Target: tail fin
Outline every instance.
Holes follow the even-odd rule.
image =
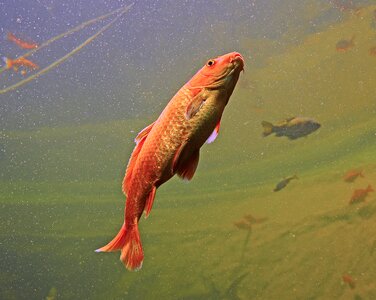
[[[299,178],[296,174],[292,176],[292,179],[299,179]]]
[[[132,270],[137,270],[141,268],[144,256],[137,223],[133,225],[126,229],[125,222],[117,235],[116,235],[114,239],[105,246],[96,250],[96,252],[108,252],[112,251],[121,250],[121,254],[120,259],[127,269]]]
[[[7,58],[8,57],[3,57],[3,61],[4,61],[6,65],[6,69],[8,69],[12,68],[12,63],[11,59]]]
[[[273,134],[273,129],[274,127],[272,123],[266,121],[262,121],[261,125],[263,126],[263,130],[264,130],[262,134],[263,134],[264,138],[265,137],[271,134],[272,132]]]
[[[368,185],[367,190],[366,188],[367,192],[374,192],[374,190],[371,185]]]

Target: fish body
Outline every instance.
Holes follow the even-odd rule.
[[[363,172],[362,170],[349,170],[345,175],[343,179],[346,182],[353,182],[359,177],[364,177]]]
[[[133,270],[141,268],[144,255],[138,229],[138,221],[145,210],[145,217],[150,213],[157,188],[176,174],[181,178],[189,180],[193,177],[198,164],[200,148],[206,141],[210,143],[215,139],[218,133],[221,116],[238,80],[240,72],[244,66],[244,60],[238,52],[233,52],[210,60],[184,85],[170,101],[156,121],[149,125],[138,134],[135,140],[136,146],[131,156],[122,185],[123,191],[126,197],[126,206],[123,226],[115,238],[107,245],[97,250],[96,252],[121,250],[121,260],[128,269]]]
[[[347,284],[348,284],[351,289],[355,289],[356,285],[356,283],[354,279],[351,275],[347,274],[344,274],[342,277],[343,282]]]
[[[290,181],[294,179],[298,179],[297,175],[293,175],[295,176],[291,176],[284,179],[277,184],[273,191],[275,192],[279,191],[287,186],[287,185]]]
[[[370,184],[366,189],[358,189],[354,191],[349,203],[350,205],[353,204],[361,202],[364,202],[369,193],[374,191]]]
[[[350,49],[355,46],[354,42],[355,36],[354,36],[349,40],[343,39],[337,42],[336,45],[336,50],[339,52],[345,52],[349,50]]]
[[[39,66],[31,61],[27,59],[24,57],[20,57],[16,59],[12,59],[5,57],[4,60],[6,64],[6,69],[12,69],[17,72],[20,67],[22,67],[26,68],[30,70],[34,70],[39,69]]]
[[[8,31],[7,38],[8,40],[14,43],[18,46],[23,49],[35,49],[39,46],[36,43],[32,42],[27,42],[15,36],[13,33],[9,32]]]
[[[263,130],[263,136],[265,137],[273,133],[278,137],[287,136],[290,140],[294,140],[307,135],[317,130],[321,125],[313,119],[305,117],[293,117],[282,121],[275,125],[271,123],[266,121],[262,121]]]

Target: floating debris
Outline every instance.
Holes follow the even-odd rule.
[[[19,58],[25,58],[31,55],[37,51],[45,47],[53,42],[66,36],[72,33],[82,29],[87,26],[117,13],[116,17],[81,44],[75,48],[67,54],[36,73],[14,84],[4,88],[0,90],[0,94],[3,94],[20,87],[35,79],[53,69],[81,50],[109,28],[123,15],[132,7],[132,3],[131,5],[117,9],[107,14],[88,21],[83,23],[78,26],[43,43],[38,47],[28,52]],[[8,69],[6,66],[0,69],[0,74]]]

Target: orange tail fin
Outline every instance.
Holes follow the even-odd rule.
[[[367,192],[373,192],[374,190],[371,185],[368,185],[367,190]]]
[[[119,250],[121,250],[121,254],[120,259],[128,270],[137,270],[141,268],[144,256],[137,223],[126,230],[125,222],[117,235],[116,235],[114,239],[105,246],[96,250],[96,252],[109,252]]]

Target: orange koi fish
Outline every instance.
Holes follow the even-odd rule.
[[[24,49],[34,49],[38,47],[38,46],[36,43],[32,42],[27,42],[21,39],[16,37],[13,33],[9,32],[8,31],[7,38],[8,40],[15,43],[17,45],[21,48]]]
[[[344,175],[343,180],[346,182],[353,182],[359,177],[365,178],[364,177],[363,172],[362,170],[350,170]]]
[[[95,252],[104,252],[121,250],[120,259],[128,270],[135,270],[141,268],[144,257],[138,226],[139,220],[144,211],[146,218],[151,211],[157,188],[176,174],[183,179],[191,180],[196,170],[199,160],[199,152],[202,145],[206,142],[210,143],[214,141],[218,134],[221,117],[224,110],[234,89],[244,65],[243,57],[238,52],[232,52],[216,58],[210,59],[177,93],[170,101],[156,121],[151,124],[141,131],[135,139],[136,145],[128,164],[122,186],[122,190],[126,197],[126,202],[124,222],[119,232],[111,242]]]
[[[367,197],[369,193],[374,191],[370,184],[366,189],[360,189],[354,190],[354,191],[349,203],[350,205],[353,204],[361,202],[364,202],[366,197]]]
[[[34,70],[39,69],[39,66],[31,61],[23,57],[20,57],[16,59],[12,59],[5,57],[4,56],[4,61],[6,64],[6,69],[10,69],[12,68],[17,72],[19,67],[24,67],[30,70]]]

